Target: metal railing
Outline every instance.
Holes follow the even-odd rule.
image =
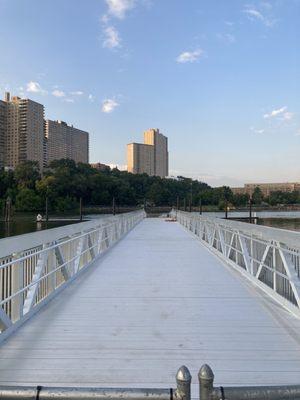
[[[265,292],[287,309],[299,317],[300,313],[300,233],[234,221],[202,216],[198,214],[172,210],[171,215],[181,224],[199,238],[201,242],[222,259],[232,266]]]
[[[0,386],[0,396],[1,400],[49,400],[53,399],[66,400],[137,400],[191,400],[191,376],[189,370],[183,365],[178,371],[176,375],[176,388],[158,389],[141,389],[119,388],[105,388],[71,387],[48,387],[40,386],[26,387]]]
[[[0,340],[4,338],[42,306],[47,301],[74,279],[88,266],[121,238],[146,216],[143,210],[111,217],[105,217],[95,220],[53,229],[0,240]]]
[[[200,400],[277,400],[296,400],[300,399],[300,385],[267,386],[223,387],[224,386],[214,387],[214,375],[212,369],[205,363],[201,368],[198,375],[199,385],[199,394]]]
[[[0,386],[0,398],[3,400],[48,400],[56,399],[63,400],[191,400],[191,386],[192,378],[187,366],[182,366],[178,371],[176,375],[176,388],[157,389],[157,388],[144,389],[122,388],[103,388],[73,387],[17,386]],[[214,387],[214,375],[210,367],[205,363],[200,369],[198,374],[199,390],[199,400],[206,400],[296,400],[300,398],[300,385],[266,386],[260,386]]]

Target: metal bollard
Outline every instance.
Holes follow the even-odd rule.
[[[192,378],[190,373],[187,367],[186,366],[182,366],[178,371],[176,375],[177,388],[175,392],[175,398],[179,400],[191,400],[191,382]]]
[[[211,400],[212,396],[213,389],[214,375],[209,365],[205,364],[200,368],[200,370],[198,374],[199,386],[200,396],[200,400]]]

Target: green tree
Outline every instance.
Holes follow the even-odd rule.
[[[263,195],[261,189],[258,187],[256,187],[253,192],[252,197],[253,204],[258,205],[260,205],[262,203],[263,199]]]

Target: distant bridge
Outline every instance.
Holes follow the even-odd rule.
[[[0,319],[1,323],[0,370],[0,399],[66,399],[139,400],[187,400],[198,397],[197,373],[199,378],[201,399],[300,399],[300,291],[300,234],[298,233],[197,215],[173,210],[169,220],[146,218],[144,210],[25,235],[0,240]]]

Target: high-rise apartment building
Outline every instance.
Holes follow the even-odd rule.
[[[20,163],[29,160],[38,162],[41,168],[44,166],[44,150],[45,146],[44,123],[44,106],[38,103],[28,99],[22,99],[16,96],[10,99],[10,94],[6,93],[4,102],[5,104],[6,121],[4,133],[4,165],[11,168],[15,168]]]
[[[129,172],[136,174],[140,174],[145,173],[150,176],[155,175],[154,162],[154,146],[145,144],[135,143],[131,143],[127,145],[127,168]]]
[[[62,121],[55,121],[47,120],[45,123],[45,132],[47,140],[47,163],[50,163],[55,160],[62,159],[72,159],[76,162],[88,163],[89,159],[89,136],[88,132],[80,130]]]
[[[136,174],[146,173],[151,176],[157,176],[164,177],[168,176],[168,139],[160,133],[158,129],[150,129],[144,133],[144,144],[136,143],[131,143],[127,145],[127,166],[128,172]]]
[[[5,159],[4,161],[5,153],[5,142],[6,122],[6,104],[5,102],[0,100],[0,168],[3,168],[5,164],[4,165]]]
[[[144,132],[144,144],[154,146],[154,175],[157,176],[164,177],[168,176],[169,171],[168,170],[168,138],[159,132],[159,129],[151,129]]]

